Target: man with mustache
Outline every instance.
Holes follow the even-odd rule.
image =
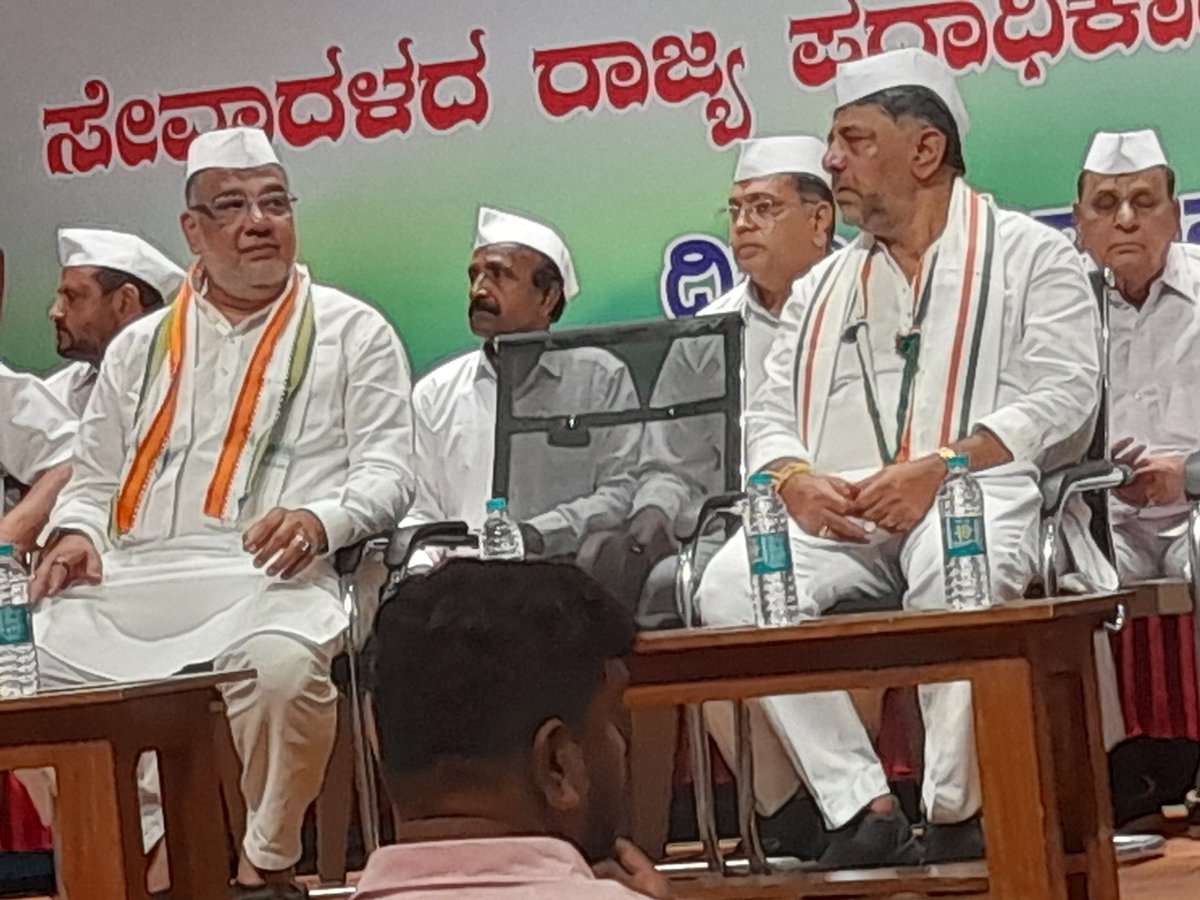
[[[1200,337],[1200,247],[1178,241],[1181,213],[1175,193],[1175,174],[1154,130],[1123,132],[1098,132],[1092,141],[1079,178],[1075,215],[1080,245],[1098,265],[1111,269],[1116,284],[1106,292],[1110,330],[1110,432],[1117,457],[1134,467],[1135,477],[1111,497],[1110,514],[1116,567],[1122,582],[1184,576],[1188,555],[1186,530],[1189,508],[1183,489],[1183,466],[1188,454],[1200,448],[1200,367],[1196,351]]]
[[[417,493],[407,523],[462,519],[475,529],[482,525],[492,490],[497,391],[493,344],[455,357],[424,375],[414,390]],[[629,425],[594,430],[586,447],[536,447],[537,458],[514,467],[513,497],[528,514],[520,524],[527,555],[537,558],[576,555],[588,535],[619,526],[626,518],[634,486],[632,472],[640,429]],[[549,330],[580,290],[569,248],[555,229],[528,217],[485,207],[479,210],[475,246],[468,265],[470,330],[481,339]],[[638,409],[636,390],[627,367],[615,355],[600,349],[579,348],[544,353],[514,389],[515,414],[538,416]]]
[[[122,329],[143,315],[161,308],[166,299],[173,297],[182,282],[185,273],[156,248],[137,236],[107,229],[83,228],[60,228],[58,235],[59,260],[62,270],[59,286],[47,313],[56,330],[56,347],[61,358],[75,361],[47,377],[46,385],[81,418],[96,382],[97,370],[109,344]]]
[[[247,812],[234,897],[300,897],[304,892],[292,883],[305,810],[319,791],[335,734],[337,694],[329,670],[347,623],[330,557],[336,550],[396,523],[412,496],[409,367],[398,335],[377,310],[335,289],[317,284],[297,258],[297,238],[290,182],[264,132],[240,126],[199,135],[189,148],[182,229],[196,260],[173,303],[132,323],[114,338],[103,360],[77,443],[73,476],[51,516],[52,533],[31,587],[42,685],[164,678],[189,665],[211,661],[217,670],[256,669],[258,677],[222,688],[235,748],[243,766],[241,786]],[[143,758],[144,841],[149,849],[163,836],[154,765]]]
[[[847,597],[925,610],[946,608],[941,527],[934,500],[947,474],[947,456],[966,455],[983,491],[993,603],[1021,597],[1036,570],[1040,500],[1038,460],[1053,446],[1085,438],[1098,397],[1097,314],[1079,257],[1065,237],[1023,215],[1003,210],[965,183],[962,144],[969,122],[951,70],[942,60],[918,49],[903,49],[840,65],[835,81],[836,107],[824,162],[845,221],[862,230],[856,240],[800,278],[783,313],[785,325],[767,357],[765,381],[748,412],[749,469],[770,472],[792,519],[792,557],[802,615],[818,616]],[[820,863],[830,868],[946,861],[980,856],[983,848],[969,683],[921,685],[920,703],[926,728],[923,803],[927,823],[924,849],[917,845],[856,711],[844,691],[766,699],[756,708],[773,727],[756,752],[763,812],[771,813],[806,781],[834,833]],[[715,558],[699,594],[702,613],[710,624],[749,624],[755,619],[745,543],[731,542]]]

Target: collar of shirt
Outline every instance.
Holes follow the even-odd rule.
[[[401,844],[381,848],[373,853],[359,883],[357,896],[365,900],[392,896],[389,892],[401,889],[450,890],[475,886],[562,884],[595,881],[595,876],[578,851],[566,841],[549,837],[505,837],[435,841]]]
[[[284,295],[282,294],[265,307],[247,316],[235,324],[228,319],[207,297],[207,283],[202,290],[195,295],[196,306],[207,322],[220,336],[229,336],[245,334],[256,329],[265,323]]]
[[[561,354],[570,351],[550,351],[540,353],[538,367],[547,374],[557,379],[561,379],[563,375],[563,365]],[[497,375],[495,368],[486,351],[481,348],[477,353],[474,376],[473,381],[497,381]]]
[[[1191,261],[1186,247],[1174,241],[1169,248],[1163,272],[1151,285],[1146,301],[1142,304],[1140,312],[1144,313],[1156,306],[1163,294],[1168,292],[1194,304],[1200,301],[1200,278],[1196,273],[1200,270],[1194,265],[1188,265]],[[1115,289],[1112,294],[1118,306],[1134,309]]]

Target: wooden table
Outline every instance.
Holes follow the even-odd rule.
[[[829,617],[786,628],[703,629],[643,634],[637,641],[626,700],[634,710],[780,694],[968,680],[972,683],[976,739],[983,794],[987,864],[876,872],[756,876],[751,880],[700,876],[678,884],[682,896],[738,897],[879,896],[901,892],[1027,900],[1115,900],[1118,896],[1106,754],[1101,737],[1093,638],[1127,594],[1017,602],[982,611],[869,613]]]
[[[215,689],[220,684],[252,678],[254,672],[225,672],[130,684],[106,684],[42,693],[33,697],[0,701],[0,769],[53,767],[57,773],[55,836],[60,847],[59,894],[69,892],[70,900],[148,899],[136,774],[138,757],[144,750],[158,751],[173,900],[221,898],[228,894],[228,860],[213,748],[214,717],[224,715]]]

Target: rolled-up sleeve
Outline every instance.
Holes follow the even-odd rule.
[[[1064,237],[1047,230],[1029,258],[1016,352],[1009,353],[1000,374],[1000,390],[1012,400],[973,421],[972,428],[990,430],[1008,449],[1016,462],[1035,462],[1049,448],[1070,438],[1089,421],[1099,401],[1099,319],[1096,301],[1078,255]]]
[[[0,364],[0,402],[5,410],[7,422],[0,424],[0,467],[23,483],[30,484],[43,472],[70,459],[78,425],[77,417],[46,386],[42,380],[31,374],[15,372]]]

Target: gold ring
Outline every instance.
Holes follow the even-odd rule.
[[[818,532],[818,537],[823,538],[828,538],[832,535],[832,531],[828,525],[823,525]]]

